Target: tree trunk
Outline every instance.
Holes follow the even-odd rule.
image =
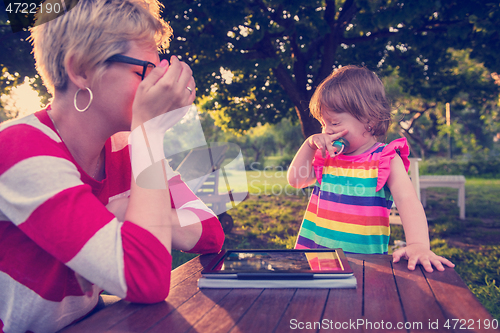
[[[310,113],[308,108],[300,108],[296,106],[295,108],[298,116],[300,120],[302,133],[304,137],[304,138],[308,138],[310,136],[314,134],[321,133],[321,126],[320,122],[315,119]]]
[[[297,115],[301,124],[302,133],[305,139],[306,138],[313,134],[321,133],[321,124],[313,117],[312,117],[309,111],[309,101],[311,96],[308,96],[305,86],[299,86],[290,76],[282,64],[280,64],[272,70],[278,81],[294,104]]]

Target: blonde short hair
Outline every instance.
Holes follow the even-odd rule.
[[[72,0],[64,2],[72,4],[67,12],[56,18],[53,13],[38,13],[35,26],[31,30],[31,36],[37,71],[41,76],[49,92],[53,94],[55,90],[64,91],[68,84],[68,77],[66,67],[70,58],[72,58],[72,66],[78,72],[95,69],[95,79],[99,80],[106,67],[104,63],[110,56],[127,52],[131,41],[135,41],[146,46],[147,41],[154,41],[160,51],[168,47],[172,33],[172,29],[160,16],[161,4],[156,0]],[[60,2],[60,0],[46,0],[44,4],[51,2]]]
[[[322,111],[325,107],[334,112],[339,113],[347,112],[360,121],[365,123],[368,131],[373,135],[379,137],[383,137],[386,133],[389,127],[391,120],[391,107],[389,102],[386,97],[383,84],[376,74],[369,70],[363,67],[348,65],[335,70],[317,87],[311,99],[309,107],[312,115],[322,123]]]

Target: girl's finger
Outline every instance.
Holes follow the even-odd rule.
[[[441,263],[443,263],[449,267],[455,267],[455,264],[454,264],[449,260],[447,258],[441,257],[440,256],[438,257]]]
[[[432,265],[439,271],[444,271],[445,269],[440,260],[439,259],[439,258],[432,260]]]
[[[432,264],[431,263],[429,259],[427,258],[423,259],[421,259],[420,262],[424,268],[427,272],[433,272]]]
[[[330,138],[331,138],[332,142],[339,139],[340,138],[344,136],[348,133],[348,129],[344,130],[340,132],[333,134],[329,134]]]
[[[410,257],[408,260],[408,269],[410,270],[414,270],[418,262],[418,258],[414,257]],[[431,264],[429,263],[428,263],[429,265]]]

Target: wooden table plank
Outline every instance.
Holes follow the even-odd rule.
[[[330,290],[329,296],[325,308],[322,320],[326,320],[327,324],[321,328],[320,332],[360,332],[353,327],[353,323],[362,318],[363,277],[363,267],[364,263],[362,259],[354,258],[349,255],[348,260],[351,267],[357,280],[357,289],[338,289]]]
[[[443,321],[445,317],[430,288],[425,278],[422,266],[418,265],[414,271],[408,270],[407,266],[408,262],[402,259],[401,262],[393,264],[394,273],[396,282],[404,312],[406,316],[406,322],[404,323],[409,332],[422,332],[422,330],[429,330],[431,325],[430,318],[434,320]],[[437,271],[433,274],[443,274]]]
[[[199,291],[197,287],[197,281],[201,274],[202,268],[216,255],[206,255],[208,256],[197,257],[185,264],[179,267],[172,272],[171,285],[171,290],[165,302],[163,302],[146,307],[126,317],[123,321],[111,328],[110,331],[121,332],[142,332],[154,326],[163,321],[169,316],[176,312],[178,308],[195,296]]]
[[[199,321],[196,324],[189,332],[191,333],[200,332],[218,333],[227,332],[235,326],[235,325],[260,295],[264,289],[232,289],[227,296],[220,301]]]
[[[108,332],[111,328],[113,326],[124,318],[134,313],[147,306],[148,305],[127,302],[122,300],[96,313],[90,317],[72,326],[70,326],[60,331],[64,333],[84,333],[91,332],[93,333]]]
[[[315,322],[320,323],[321,317],[324,310],[326,301],[329,293],[329,289],[297,289],[290,303],[278,324],[275,332],[290,332],[291,328],[293,330],[299,328],[301,332],[316,332],[322,326],[318,325],[314,328]],[[298,323],[305,323],[303,325]]]
[[[77,325],[66,328],[62,332],[66,333],[77,332],[87,332],[91,331],[94,333],[116,331],[116,330],[123,331],[139,332],[144,330],[153,324],[155,319],[163,318],[174,309],[189,297],[186,293],[186,286],[192,285],[196,291],[197,287],[197,276],[193,276],[202,270],[202,264],[207,264],[216,255],[206,255],[208,256],[197,257],[184,265],[180,266],[172,272],[171,283],[171,290],[166,302],[150,305],[131,303],[123,300],[104,309],[93,315]],[[175,287],[183,283],[184,289],[178,289]],[[188,291],[192,295],[192,291]]]
[[[404,323],[405,319],[394,278],[392,267],[392,256],[376,257],[371,258],[368,256],[364,263],[364,271],[363,318],[364,322],[363,329],[367,332],[385,331],[390,326],[390,332],[406,332],[405,329],[397,329],[398,323]]]
[[[462,332],[466,329],[472,332],[500,332],[500,329],[485,329],[485,324],[487,320],[491,323],[493,319],[491,315],[470,291],[466,285],[452,268],[446,268],[444,272],[438,272],[441,274],[428,273],[424,271],[424,274],[430,287],[440,306],[450,326],[450,332]],[[445,323],[438,322],[441,330],[443,328]]]
[[[184,280],[191,276],[200,272],[203,268],[205,266],[214,258],[215,258],[216,254],[207,254],[209,255],[204,255],[196,257],[184,264],[178,267],[172,271],[171,282],[171,288],[172,288],[180,283]]]
[[[155,304],[149,305],[129,315],[110,329],[113,332],[143,332],[174,312],[180,306],[198,293],[197,284],[198,275],[194,274],[189,277],[180,284],[171,289],[166,301]]]
[[[186,332],[194,325],[222,299],[230,292],[230,289],[211,289],[210,290],[206,290],[197,293],[191,298],[176,309],[165,318],[157,323],[150,329],[147,331],[152,333],[157,332],[162,333],[167,332],[171,333]]]
[[[295,293],[297,289],[264,289],[264,290],[241,319],[230,332],[234,333],[247,332],[273,332],[281,317]]]

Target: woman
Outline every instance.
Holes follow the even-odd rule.
[[[86,315],[95,308],[102,289],[132,302],[152,303],[164,300],[168,294],[171,268],[171,247],[198,253],[219,252],[224,239],[222,229],[215,215],[197,198],[163,160],[155,178],[165,185],[156,190],[139,187],[132,176],[127,134],[118,132],[139,128],[146,122],[167,112],[191,105],[195,98],[195,85],[190,68],[175,57],[160,62],[157,49],[167,47],[172,29],[159,17],[159,3],[155,0],[83,0],[65,14],[31,29],[37,69],[53,97],[52,105],[32,115],[0,126],[0,147],[4,148],[0,165],[0,296],[0,332],[50,332],[58,330]]]

